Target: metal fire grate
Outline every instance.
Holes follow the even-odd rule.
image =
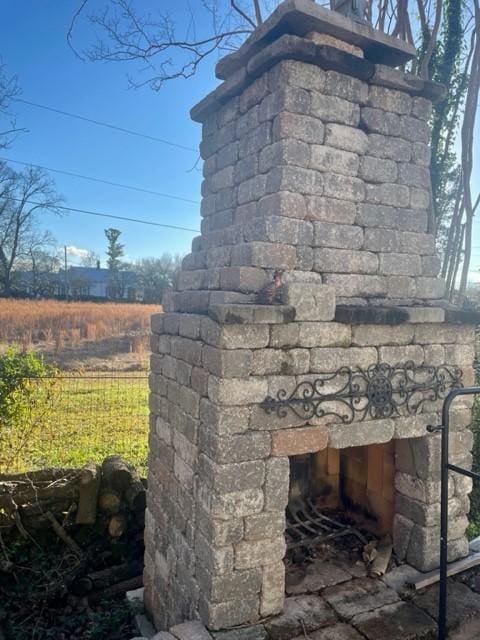
[[[305,500],[297,500],[290,504],[287,509],[287,520],[286,535],[287,549],[292,549],[300,547],[308,547],[331,540],[350,535],[357,537],[364,544],[368,543],[363,535],[354,527],[337,521],[321,513],[310,497]]]

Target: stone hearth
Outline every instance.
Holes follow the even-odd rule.
[[[442,398],[451,386],[473,383],[473,326],[479,320],[443,302],[444,287],[430,227],[429,152],[431,101],[443,95],[442,88],[394,69],[415,54],[410,46],[304,0],[286,0],[242,47],[217,65],[218,76],[227,80],[192,110],[192,117],[203,124],[201,151],[204,167],[201,235],[193,240],[191,253],[184,260],[175,291],[165,301],[165,313],[152,319],[151,416],[146,542],[145,601],[158,629],[198,618],[212,631],[250,623],[281,613],[285,603],[285,512],[289,497],[291,459],[313,453],[331,485],[330,498],[340,491],[352,504],[375,516],[379,532],[391,531],[396,557],[425,572],[438,564],[439,528],[439,436],[428,433],[427,426],[438,424]],[[454,476],[450,489],[450,560],[466,555],[470,480]],[[457,401],[452,412],[451,461],[466,467],[471,463],[470,406],[465,398]],[[283,270],[278,304],[259,304],[259,291],[272,281],[275,270]],[[408,604],[395,601],[387,604],[400,613]],[[329,35],[327,40],[310,32]]]

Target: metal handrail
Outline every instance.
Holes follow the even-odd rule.
[[[440,544],[440,575],[438,617],[438,640],[447,640],[447,583],[448,537],[448,485],[449,471],[464,475],[476,480],[480,480],[480,475],[462,467],[449,463],[449,444],[450,410],[452,402],[459,396],[480,394],[480,387],[466,387],[451,390],[445,398],[442,409],[442,425],[427,428],[431,432],[441,432],[441,511]]]

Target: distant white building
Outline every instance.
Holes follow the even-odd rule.
[[[112,298],[118,299],[133,300],[139,299],[138,282],[136,273],[131,271],[123,271],[114,274],[108,269],[99,267],[90,267],[70,266],[67,271],[62,269],[54,273],[37,273],[30,271],[17,272],[17,286],[20,291],[30,295],[44,296],[49,295],[62,297],[107,299]]]

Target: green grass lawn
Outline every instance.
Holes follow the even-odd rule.
[[[118,454],[136,466],[142,473],[146,471],[148,427],[148,380],[146,375],[120,373],[81,377],[56,377],[48,397],[48,409],[39,420],[31,419],[32,429],[12,449],[17,453],[7,461],[0,451],[0,473],[12,473],[52,466],[63,467],[79,466],[90,460],[100,463],[107,455]],[[46,384],[40,381],[34,384]]]

